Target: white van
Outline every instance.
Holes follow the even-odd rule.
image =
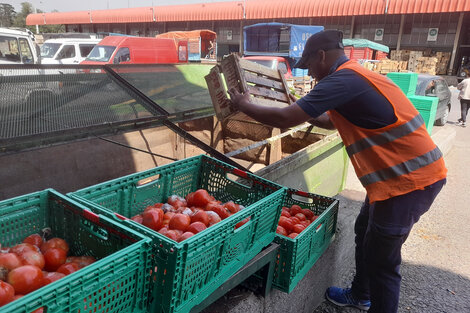
[[[40,63],[39,50],[35,42],[34,34],[30,31],[26,29],[0,28],[0,64],[36,64]]]
[[[41,64],[78,64],[86,58],[95,45],[101,41],[101,39],[87,39],[62,38],[58,39],[50,39],[45,41],[41,48]]]

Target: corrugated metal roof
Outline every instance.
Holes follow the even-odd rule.
[[[183,21],[196,21],[219,20],[238,20],[243,18],[243,2],[220,2],[206,3],[182,5],[164,6],[155,7],[157,19],[158,22]]]
[[[91,23],[90,18],[90,11],[76,11],[74,12],[63,12],[47,13],[29,14],[26,18],[26,25],[40,25],[71,24],[87,24]]]
[[[141,7],[139,8],[113,9],[114,10],[99,10],[91,12],[92,16],[92,23],[131,23],[152,22],[154,17],[154,7]]]
[[[416,0],[412,1],[408,0],[390,0],[388,11],[389,14],[402,14],[425,13],[434,13],[455,12],[459,12],[470,11],[470,0]]]
[[[387,0],[356,0],[352,1],[342,0],[245,0],[247,1],[219,2],[134,8],[108,10],[88,11],[45,13],[31,14],[27,16],[26,25],[61,24],[117,23],[162,22],[189,21],[230,20],[241,20],[245,11],[247,19],[303,18],[308,17],[368,15],[380,15],[385,13]],[[388,0],[387,14],[440,13],[438,12],[457,12],[470,11],[470,0]]]
[[[302,0],[259,0],[257,1],[247,1],[246,8],[247,19],[285,18],[306,17],[337,16],[365,15],[374,14],[383,14],[385,6],[385,1],[381,0],[357,0],[353,1],[335,0],[312,0],[308,1]]]

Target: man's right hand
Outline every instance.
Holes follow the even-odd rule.
[[[246,107],[250,105],[250,94],[248,93],[242,93],[238,92],[235,88],[231,88],[228,92],[230,96],[231,100],[231,104],[233,108],[237,111],[241,111],[243,112]]]

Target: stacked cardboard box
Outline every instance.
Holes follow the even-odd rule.
[[[416,68],[415,66],[414,72],[419,73],[425,73],[433,75],[436,75],[436,70],[438,63],[438,59],[434,57],[421,57],[417,59]]]
[[[438,64],[436,69],[436,73],[439,75],[446,75],[450,60],[451,56],[451,53],[449,52],[437,52],[435,57],[438,59]]]
[[[429,48],[424,51],[400,50],[392,50],[390,54],[391,60],[399,61],[408,63],[406,65],[402,64],[400,67],[400,71],[404,71],[406,70],[419,73],[427,73],[435,75],[445,75],[450,61],[451,53],[449,52],[433,52]],[[434,61],[437,59],[437,62]]]

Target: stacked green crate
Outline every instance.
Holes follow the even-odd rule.
[[[431,134],[435,119],[438,102],[439,99],[437,97],[419,96],[408,96],[408,98],[419,112],[422,116],[425,122],[426,128],[429,134]]]
[[[412,96],[415,94],[417,83],[418,74],[416,73],[400,72],[391,72],[387,74],[387,77],[391,79],[407,96]]]

